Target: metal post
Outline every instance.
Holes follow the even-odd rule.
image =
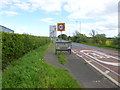
[[[62,41],[62,30],[61,32],[61,43]]]

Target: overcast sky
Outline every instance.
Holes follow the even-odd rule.
[[[43,36],[49,36],[49,25],[54,25],[57,23],[66,23],[66,31],[62,32],[68,35],[72,35],[75,30],[79,31],[79,32],[88,36],[92,29],[96,31],[99,34],[106,34],[107,37],[112,37],[117,36],[118,32],[118,4],[119,0],[0,0],[0,24],[14,30],[16,34],[17,33],[26,33],[34,35]],[[61,32],[57,32],[58,36],[60,33]]]

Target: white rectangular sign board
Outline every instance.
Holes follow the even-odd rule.
[[[57,35],[56,29],[56,25],[50,25],[50,29],[49,36],[52,37],[56,37]]]

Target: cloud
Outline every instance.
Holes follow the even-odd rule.
[[[24,0],[26,1],[22,0],[0,0],[0,8],[4,8],[9,7],[10,9],[13,8],[11,9],[15,8],[13,9],[17,8],[16,9],[18,8],[23,10],[32,11],[39,10],[43,10],[47,12],[61,11],[62,9],[62,7],[63,3],[67,0]]]
[[[64,0],[28,0],[28,2],[32,4],[32,8],[30,9],[34,10],[41,9],[47,12],[60,11],[62,10],[62,4],[66,1]]]
[[[20,0],[0,0],[0,9],[13,6],[14,3],[20,3],[22,1]]]
[[[53,18],[43,18],[39,20],[45,22],[49,23],[53,23]]]
[[[79,20],[83,21],[85,20],[86,22],[89,21],[89,23],[83,23],[82,21],[82,33],[87,34],[85,35],[89,36],[88,31],[89,33],[91,29],[95,29],[99,33],[104,33],[108,35],[106,36],[112,36],[114,35],[115,37],[118,31],[118,4],[119,0],[70,0],[66,2],[68,3],[64,5],[64,10],[68,12],[69,13],[68,18],[69,20],[74,21]],[[91,21],[95,20],[94,21],[94,22]],[[74,29],[73,27],[72,29]],[[111,33],[113,34],[110,34]]]
[[[117,5],[118,7],[118,1],[120,0],[71,0],[66,2],[68,3],[65,5],[64,6],[64,10],[65,10],[71,14],[67,17],[70,19],[92,19],[90,18],[95,19],[102,18],[102,17],[110,15],[114,13],[117,13],[118,12],[117,7],[118,9]]]
[[[18,15],[18,13],[13,11],[1,11],[0,14],[5,14],[6,15],[13,16]]]
[[[116,11],[117,5],[115,4],[117,4],[119,0],[24,0],[26,1],[22,0],[1,0],[0,2],[0,6],[1,8],[8,7],[13,7],[18,8],[24,10],[32,11],[36,10],[40,10],[40,9],[45,11],[48,12],[61,11],[62,9],[63,7],[63,9],[71,14],[71,17],[73,17],[76,15],[74,14],[81,16],[93,17],[91,16],[95,17],[92,15],[102,15],[100,14],[101,12],[108,13],[112,13]]]
[[[60,13],[56,12],[50,14],[54,15],[60,15]]]
[[[62,33],[68,34],[66,35],[71,35],[71,37],[76,30],[83,34],[88,35],[86,36],[91,36],[89,34],[93,28],[93,30],[94,30],[99,34],[106,34],[107,37],[110,37],[117,36],[118,32],[118,22],[115,21],[117,21],[117,17],[116,19],[115,16],[113,18],[109,17],[107,18],[108,20],[107,21],[103,21],[91,22],[82,22],[81,20],[81,25],[79,21],[79,23],[75,23],[71,24],[70,23],[66,23],[66,31]],[[58,34],[60,34],[59,31]]]
[[[23,10],[30,11],[31,5],[31,4],[26,2],[23,2],[19,3],[15,3],[13,7],[16,8],[22,9]]]

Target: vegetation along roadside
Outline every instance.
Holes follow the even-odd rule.
[[[66,34],[62,34],[62,36],[60,35],[57,37],[60,38],[62,37],[62,39],[72,42],[75,42],[89,45],[93,46],[102,47],[115,50],[120,50],[120,33],[118,33],[118,35],[114,37],[106,37],[106,35],[104,34],[98,34],[95,30],[91,30],[91,32],[89,33],[91,37],[88,37],[84,34],[79,33],[81,32],[75,31],[73,36],[67,36]]]
[[[47,64],[43,58],[47,48],[49,44],[44,45],[26,54],[14,63],[14,66],[12,63],[11,66],[9,69],[5,69],[2,74],[3,76],[3,80],[2,84],[3,88],[81,88],[81,87],[77,82],[69,73],[67,70],[51,66],[52,65]]]
[[[57,53],[59,62],[64,65],[66,62],[67,64],[67,60],[63,52],[61,51]]]

